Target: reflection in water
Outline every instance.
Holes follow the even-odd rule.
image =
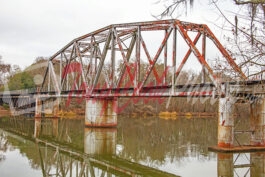
[[[264,160],[265,153],[263,152],[255,152],[251,153],[218,153],[218,176],[221,177],[225,177],[242,176],[247,177],[245,176],[254,177],[264,177],[265,175],[265,170],[264,172],[265,166],[265,158]]]
[[[213,118],[179,118],[175,120],[164,120],[157,118],[119,118],[117,128],[108,129],[90,128],[84,128],[84,121],[77,119],[33,119],[31,118],[16,118],[0,119],[0,127],[6,131],[0,131],[0,163],[5,163],[5,154],[8,159],[6,150],[7,146],[15,148],[19,148],[19,152],[29,160],[32,169],[37,169],[41,171],[42,176],[152,176],[175,176],[180,174],[183,176],[194,176],[194,170],[200,170],[202,164],[210,164],[207,162],[214,162],[214,167],[206,166],[203,172],[204,176],[236,176],[265,177],[265,166],[264,153],[238,154],[226,154],[209,152],[207,147],[217,145],[217,119]],[[237,137],[241,142],[249,138],[249,135]],[[9,134],[5,132],[12,132],[12,136]],[[191,169],[190,164],[195,164]],[[174,175],[165,172],[166,170]],[[237,128],[241,128],[239,124]],[[0,169],[0,177],[2,173]]]
[[[165,159],[169,159],[169,161],[178,164],[175,166],[181,165],[185,165],[185,161],[183,159],[192,157],[193,158],[197,158],[201,161],[208,161],[216,158],[216,154],[208,151],[208,146],[217,144],[216,138],[217,132],[216,128],[217,124],[216,119],[200,118],[189,119],[183,118],[179,118],[176,120],[164,120],[151,118],[141,119],[122,118],[118,121],[122,124],[118,128],[118,144],[123,145],[123,151],[119,155],[124,158],[138,162],[141,161],[145,162],[153,166],[160,166],[166,163]]]
[[[117,133],[117,129],[115,128],[85,128],[84,145],[84,152],[88,154],[99,155],[115,155],[116,149]]]
[[[37,151],[32,152],[32,148],[25,148],[23,153],[30,159],[31,165],[32,167],[41,169],[42,176],[113,176],[177,176],[172,174],[125,160],[116,156],[117,129],[100,129],[82,128],[80,132],[80,124],[81,120],[51,119],[38,119],[32,120],[21,118],[17,119],[13,118],[1,123],[5,129],[14,133],[21,135],[26,139],[31,140],[31,144],[26,145],[32,147],[37,147]],[[14,144],[19,144],[22,138],[18,138],[14,135],[6,139]],[[25,125],[29,123],[31,125]],[[19,146],[16,147],[23,148]]]
[[[8,151],[7,150],[7,148],[8,142],[4,133],[2,132],[0,132],[0,162],[6,159],[5,158],[4,152]]]

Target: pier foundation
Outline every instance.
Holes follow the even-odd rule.
[[[90,98],[86,100],[85,122],[85,126],[88,127],[113,127],[117,126],[117,112],[118,102],[117,98],[100,98],[94,99]]]

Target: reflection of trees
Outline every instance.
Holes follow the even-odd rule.
[[[6,152],[8,148],[8,142],[4,133],[2,131],[0,134],[0,162],[6,159],[5,158],[4,152]]]
[[[179,161],[186,157],[194,157],[199,158],[202,160],[209,157],[208,150],[208,146],[216,145],[217,141],[217,118],[194,118],[190,119],[180,118],[176,120],[163,120],[155,118],[127,120],[130,118],[121,118],[119,121],[122,126],[118,129],[118,144],[122,144],[124,148],[120,155],[125,158],[138,162],[144,160],[159,164],[164,162],[166,157],[173,161]]]
[[[42,124],[40,137],[41,139],[45,139],[49,141],[53,141],[60,142],[60,144],[66,144],[71,146],[72,147],[81,151],[83,151],[84,141],[84,120],[76,119],[67,119],[61,118],[63,119],[59,119],[58,126],[58,134],[56,135],[53,134],[53,128],[52,123],[53,125],[53,119],[46,119],[42,120]]]
[[[63,145],[67,144],[69,146],[79,150],[82,152],[83,150],[84,142],[83,144],[84,138],[84,129],[83,131],[84,121],[82,120],[78,120],[60,119],[58,125],[58,133],[55,137],[52,132],[53,132],[52,119],[43,119],[42,121],[40,138],[46,139],[48,141],[55,141],[60,143]],[[5,119],[0,119],[0,127],[5,129],[16,134],[21,135],[26,139],[33,140],[34,132],[34,119],[30,118],[20,117],[12,117]],[[32,168],[36,169],[40,168],[41,162],[40,163],[39,153],[36,149],[36,147],[34,143],[30,141],[21,141],[13,137],[8,136],[7,139],[10,145],[11,144],[13,145],[8,148],[19,147],[20,154],[27,157]],[[52,159],[53,152],[48,152],[48,159]],[[2,134],[0,134],[0,148],[2,148]],[[0,150],[0,159],[1,157],[1,149]],[[51,160],[51,164],[53,163]]]

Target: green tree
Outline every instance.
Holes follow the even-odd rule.
[[[16,74],[12,77],[11,77],[8,83],[8,86],[10,90],[18,90],[25,89],[34,88],[35,86],[33,79],[33,78],[29,73],[25,72],[21,72]]]

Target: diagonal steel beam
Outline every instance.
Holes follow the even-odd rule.
[[[208,64],[205,59],[199,51],[193,42],[188,35],[186,29],[185,31],[182,25],[179,21],[176,21],[176,23],[178,30],[182,36],[185,40],[188,45],[191,49],[191,50],[194,54],[203,67],[205,67],[206,70],[209,75],[210,78],[215,85],[217,85],[217,78],[213,71]]]
[[[153,64],[149,66],[143,79],[142,82],[140,82],[138,87],[137,87],[135,91],[136,95],[138,94],[136,93],[139,93],[147,80],[154,67],[154,66],[156,63],[168,39],[173,29],[173,27],[171,26],[168,31],[168,32],[165,36],[155,56],[153,60]]]
[[[111,36],[112,30],[110,29],[107,37],[106,40],[103,51],[101,57],[101,58],[98,69],[96,73],[95,80],[94,78],[93,85],[90,87],[88,95],[92,95],[92,93],[94,89],[98,82],[99,77],[103,67],[104,63],[107,53],[110,43],[111,40]]]
[[[130,81],[133,82],[133,78],[134,78],[133,74],[131,73],[131,69],[129,65],[129,59],[131,55],[136,39],[135,34],[133,37],[131,40],[131,41],[130,45],[126,54],[124,52],[121,42],[122,42],[121,39],[117,36],[117,32],[115,35],[116,35],[117,43],[121,53],[123,60],[124,63],[120,72],[120,76],[119,77],[116,85],[115,88],[119,87],[121,83],[122,76],[124,76],[125,68],[126,70],[129,75]]]
[[[210,39],[213,41],[216,46],[226,59],[232,68],[238,73],[239,73],[241,78],[245,80],[248,78],[246,76],[239,67],[234,61],[228,53],[224,48],[219,41],[212,32],[207,25],[204,25],[205,31]]]
[[[189,49],[184,57],[177,70],[175,74],[176,74],[176,80],[178,79],[179,75],[182,70],[184,66],[192,51],[190,47]],[[195,44],[195,46],[198,41],[201,35],[201,34],[202,33],[198,32],[193,42]]]

